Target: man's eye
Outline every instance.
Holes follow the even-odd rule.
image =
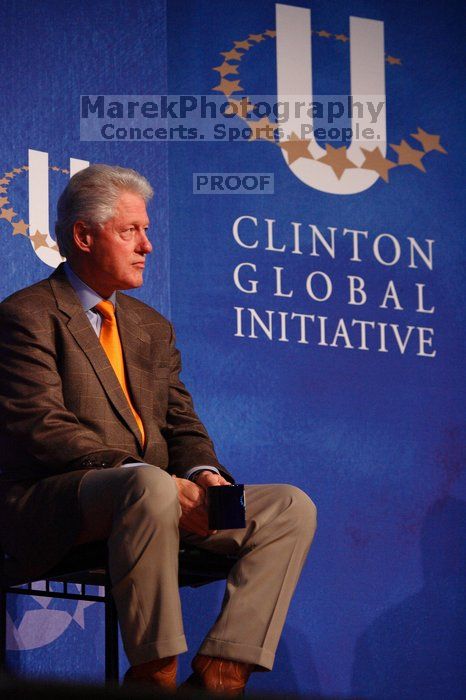
[[[129,228],[122,231],[120,231],[120,237],[124,240],[130,240],[135,237],[134,236],[134,230],[133,228]]]

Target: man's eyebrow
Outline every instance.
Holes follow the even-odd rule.
[[[147,222],[141,223],[134,221],[130,221],[132,222],[127,222],[121,223],[120,228],[124,230],[128,228],[133,227],[137,228],[139,227],[143,228],[147,228],[150,226],[150,222]]]

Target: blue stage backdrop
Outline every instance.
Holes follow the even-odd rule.
[[[151,180],[157,193],[150,210],[155,248],[145,286],[136,294],[173,318],[184,359],[184,378],[216,445],[219,456],[240,482],[292,482],[311,494],[319,509],[319,530],[289,613],[273,674],[255,674],[252,689],[414,700],[460,699],[465,693],[466,481],[464,470],[464,312],[462,162],[462,4],[345,0],[288,3],[212,0],[43,2],[10,2],[1,19],[3,94],[1,131],[0,228],[5,244],[1,296],[49,274],[58,261],[51,225],[56,197],[70,173],[93,161],[135,166]],[[9,609],[9,661],[23,673],[94,679],[102,677],[103,619],[98,607],[30,600]],[[192,652],[213,619],[222,596],[221,585],[183,594],[187,632]],[[181,672],[187,673],[189,657],[184,655]]]

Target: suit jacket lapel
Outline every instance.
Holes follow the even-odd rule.
[[[77,296],[69,282],[64,271],[60,266],[49,278],[59,309],[69,317],[67,327],[93,367],[97,377],[105,391],[109,400],[123,421],[134,434],[142,449],[141,436],[139,430],[128,403],[120,384],[94,330],[91,325]]]

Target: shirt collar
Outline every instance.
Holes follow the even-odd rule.
[[[76,293],[85,311],[92,309],[103,299],[100,295],[79,278],[66,261],[64,265],[65,272],[69,281]],[[116,296],[116,292],[113,292],[111,296],[107,299],[115,306]]]

